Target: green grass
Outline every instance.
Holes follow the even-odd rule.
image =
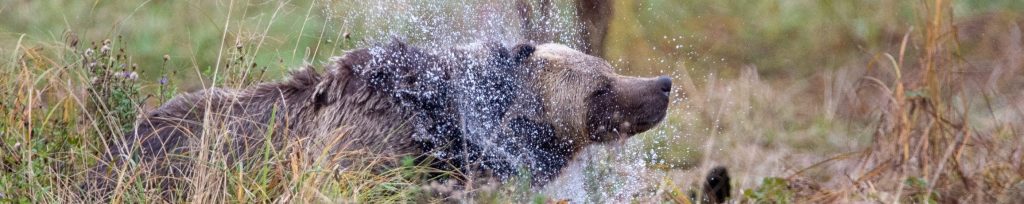
[[[944,5],[938,25],[932,25],[934,1],[681,1],[617,1],[604,57],[627,75],[672,75],[679,91],[663,125],[631,141],[647,154],[646,196],[622,198],[641,201],[680,202],[697,187],[705,171],[716,165],[727,165],[733,178],[734,202],[800,201],[935,202],[995,200],[1024,179],[1024,169],[1020,164],[1022,104],[1018,104],[1021,71],[1012,28],[1019,25],[1024,2],[1011,0],[963,0]],[[109,139],[119,137],[139,113],[153,108],[177,94],[212,85],[238,87],[280,79],[286,70],[338,55],[382,34],[372,32],[381,26],[362,19],[347,19],[361,4],[344,1],[111,1],[19,1],[0,3],[0,194],[0,202],[59,203],[89,200],[76,192],[78,182],[86,179],[85,171],[96,164]],[[217,155],[211,156],[209,168],[191,184],[205,187],[189,201],[258,202],[280,200],[302,202],[398,202],[439,201],[426,193],[446,188],[426,177],[435,173],[452,174],[410,163],[381,173],[358,168],[334,174],[328,157],[292,162],[292,150],[266,148],[260,165],[228,166]],[[587,187],[599,191],[627,191],[618,182],[600,178],[618,178],[615,160],[632,159],[599,147],[589,150],[608,157],[584,160]],[[545,202],[554,199],[514,182],[477,191],[473,198],[481,202]],[[145,202],[160,198],[145,190],[147,179],[125,176],[118,196],[122,202]],[[137,78],[121,77],[135,71]],[[904,35],[909,36],[901,52]]]

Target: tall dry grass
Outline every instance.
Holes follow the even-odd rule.
[[[1019,15],[1013,12],[976,13],[955,11],[957,5],[984,2],[931,0],[877,4],[886,15],[855,11],[871,1],[835,5],[812,3],[789,7],[769,3],[689,2],[668,4],[689,11],[680,26],[674,16],[653,6],[631,7],[625,0],[615,5],[629,17],[614,25],[610,55],[625,59],[624,72],[651,74],[663,70],[673,74],[683,94],[658,134],[680,134],[685,141],[668,141],[658,154],[667,155],[670,165],[651,164],[652,172],[663,171],[669,182],[652,183],[658,192],[650,201],[688,202],[685,192],[699,185],[705,172],[716,165],[729,166],[733,180],[733,202],[980,202],[1019,201],[1024,173],[1020,127],[1024,127],[1020,72],[1023,52]],[[77,32],[49,31],[29,35],[4,32],[0,77],[0,202],[74,203],[96,199],[79,193],[80,182],[88,179],[87,170],[98,163],[110,140],[121,137],[137,116],[187,89],[216,86],[233,88],[278,78],[276,74],[298,65],[300,61],[334,55],[354,45],[342,31],[325,26],[332,22],[316,16],[317,2],[301,1],[279,4],[244,1],[197,2],[186,4],[156,3],[142,5],[101,2],[91,26],[102,27],[105,20],[120,25],[93,29],[77,27]],[[431,185],[428,176],[443,172],[410,163],[383,172],[362,168],[337,170],[330,161],[336,159],[289,148],[267,149],[259,165],[231,166],[225,156],[209,148],[197,163],[203,165],[202,173],[187,177],[190,196],[181,201],[209,202],[417,202],[430,192],[451,190],[443,183]],[[146,202],[163,200],[159,193],[146,188],[149,178],[133,176],[145,169],[129,165],[117,179],[121,187],[114,193],[117,201]],[[544,201],[544,197],[516,185],[480,188],[477,201]],[[110,16],[130,16],[113,7],[132,9],[155,7],[181,13],[202,7],[211,13],[233,13],[226,16],[193,16],[158,18],[159,13],[137,13],[127,21]],[[677,44],[643,39],[675,34],[673,28],[699,35],[685,40],[699,48],[670,51]],[[11,30],[30,33],[20,24],[65,25],[60,18],[21,19]],[[165,30],[170,37],[155,36],[153,27],[130,27],[132,19],[143,20],[134,24],[174,27],[193,33],[182,38],[182,30]],[[0,8],[0,14],[22,16],[48,4],[33,4],[15,13]],[[890,23],[895,16],[913,14],[911,23]],[[68,11],[90,8],[74,1]],[[216,144],[216,134],[196,136]],[[637,140],[651,140],[656,135],[647,133]],[[823,38],[812,34],[815,29],[824,30]],[[796,12],[809,8],[821,8],[810,13]],[[851,16],[826,16],[829,11]],[[754,43],[752,51],[742,46]],[[864,33],[856,25],[869,27]],[[787,33],[799,33],[798,40]],[[906,4],[913,12],[903,12]]]
[[[999,111],[1019,111],[1019,104],[996,104],[991,100],[1005,97],[999,87],[985,86],[970,86],[968,73],[978,69],[961,57],[964,53],[960,52],[958,30],[955,24],[950,1],[936,0],[923,3],[924,15],[920,16],[923,25],[916,43],[905,37],[896,56],[884,55],[896,74],[896,79],[889,85],[884,84],[878,85],[891,91],[889,108],[885,110],[871,147],[863,152],[860,174],[852,184],[867,192],[889,190],[888,199],[907,201],[932,202],[1017,202],[1019,198],[1008,197],[1020,190],[1015,188],[1024,176],[1024,166],[1020,165],[1021,157],[1019,151],[1024,143],[1016,129],[1021,127],[1015,122],[993,117]],[[906,50],[915,43],[921,48],[915,67],[908,67]],[[999,78],[989,78],[987,83],[1001,83]],[[1018,64],[1002,68],[1015,70],[1021,69]],[[1012,61],[1021,56],[1007,55]],[[991,123],[984,127],[973,123]]]
[[[268,70],[288,70],[292,67],[282,62],[270,63],[258,57],[270,46],[278,47],[275,37],[267,34],[276,23],[280,9],[294,5],[283,2],[274,5],[278,10],[256,18],[245,14],[256,3],[249,1],[217,3],[242,15],[228,13],[219,37],[220,44],[214,57],[218,62],[205,67],[201,61],[209,55],[206,50],[197,56],[162,54],[162,63],[149,63],[154,56],[137,56],[134,48],[152,46],[133,44],[138,38],[126,39],[114,33],[103,34],[111,39],[95,39],[95,34],[66,31],[53,41],[46,37],[21,34],[14,43],[4,47],[0,83],[0,116],[0,198],[0,202],[71,203],[103,201],[118,202],[200,202],[407,202],[434,198],[422,196],[421,189],[431,175],[452,174],[409,162],[387,171],[376,171],[368,167],[338,168],[336,157],[347,153],[328,155],[307,152],[304,148],[291,146],[281,149],[265,148],[258,159],[250,163],[231,163],[228,155],[221,150],[226,129],[220,123],[205,124],[206,133],[191,136],[209,143],[188,155],[169,155],[169,157],[190,157],[196,173],[178,178],[187,184],[181,189],[174,189],[186,196],[170,200],[154,186],[160,184],[158,178],[146,177],[150,168],[131,162],[115,166],[107,179],[114,181],[112,192],[88,193],[85,183],[94,180],[90,170],[108,161],[103,160],[114,141],[126,138],[140,115],[180,93],[177,88],[188,86],[238,88],[269,80],[266,76]],[[319,55],[335,55],[354,43],[321,47],[301,48],[310,39],[299,37],[289,43],[295,46],[289,53],[305,53],[303,59],[311,59]],[[332,31],[333,42],[343,42],[341,31]],[[372,164],[388,158],[367,157],[362,163]],[[166,53],[197,52],[197,50],[167,50]],[[14,6],[46,7],[38,4],[15,4]],[[170,6],[175,9],[189,9],[156,3],[156,7]],[[153,2],[137,4],[137,10]],[[92,11],[107,11],[108,7],[100,7]],[[317,27],[319,33],[326,31],[327,27]],[[290,22],[295,17],[281,17]],[[320,5],[306,4],[311,9]],[[242,24],[257,22],[255,26]],[[129,19],[118,19],[121,24]]]
[[[698,183],[701,171],[723,164],[730,167],[740,191],[734,193],[743,202],[849,203],[858,202],[965,203],[1013,203],[1021,201],[1024,188],[1024,165],[1021,161],[1024,138],[1020,132],[1022,115],[1020,99],[1021,41],[1019,15],[999,13],[957,18],[949,1],[935,0],[922,2],[919,6],[920,13],[890,50],[871,54],[860,62],[851,63],[835,70],[819,72],[802,81],[773,82],[759,78],[755,67],[746,67],[737,78],[723,82],[717,77],[710,77],[702,89],[686,85],[695,119],[709,124],[697,127],[710,128],[704,146],[709,155],[696,171],[681,173],[673,177],[679,183]]]
[[[114,185],[110,192],[91,191],[85,183],[98,179],[90,171],[105,162],[112,144],[130,134],[138,116],[153,108],[146,105],[147,100],[164,101],[177,93],[168,87],[177,82],[168,77],[161,80],[159,84],[147,84],[140,81],[130,48],[120,40],[107,40],[91,43],[80,42],[74,34],[68,33],[65,42],[54,43],[26,42],[15,47],[16,53],[4,66],[2,82],[3,118],[0,122],[3,138],[0,148],[0,172],[0,200],[15,202],[71,203],[106,201],[117,203],[124,202],[241,202],[409,202],[444,198],[425,196],[421,188],[438,175],[454,174],[415,163],[410,159],[401,161],[401,166],[380,171],[373,164],[401,158],[379,158],[365,155],[358,152],[330,154],[326,152],[311,152],[300,140],[279,150],[268,143],[251,162],[229,162],[234,159],[224,150],[230,142],[229,134],[225,124],[211,123],[204,125],[204,134],[192,134],[194,151],[184,155],[167,155],[167,157],[187,157],[195,173],[177,178],[186,184],[169,197],[159,187],[161,181],[143,161],[129,160],[120,164],[111,164],[106,176]],[[257,65],[244,61],[252,56],[245,51],[245,45],[240,45],[227,52],[223,71],[231,74],[229,78],[222,78],[224,86],[244,86],[261,80],[250,70]],[[355,163],[366,164],[342,167],[338,166],[339,157],[364,157]],[[156,86],[157,93],[143,95],[144,85]],[[282,121],[271,121],[267,126],[271,132]],[[140,141],[122,141],[119,143],[135,143]]]

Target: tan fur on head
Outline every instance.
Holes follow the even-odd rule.
[[[661,119],[667,106],[667,94],[672,84],[666,77],[654,78],[641,78],[618,75],[609,63],[604,60],[559,44],[544,44],[539,46],[530,61],[537,66],[537,80],[532,83],[544,100],[543,104],[545,119],[556,126],[557,132],[566,139],[573,141],[574,147],[578,148],[593,143],[623,138],[647,130]]]
[[[560,136],[566,136],[566,139],[573,141],[575,148],[579,148],[591,142],[589,136],[591,132],[587,127],[587,118],[586,114],[588,106],[588,96],[592,91],[600,88],[607,83],[608,75],[613,74],[611,66],[600,59],[559,44],[540,44],[530,61],[538,67],[536,79],[533,84],[543,99],[543,103],[545,119],[551,124],[555,124],[556,130]]]

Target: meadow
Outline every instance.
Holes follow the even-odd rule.
[[[834,1],[830,0],[742,1],[615,1],[602,56],[625,75],[672,75],[676,85],[668,118],[654,130],[635,137],[620,146],[592,147],[568,173],[576,175],[537,192],[518,182],[463,190],[449,195],[478,202],[611,202],[618,201],[691,203],[690,192],[698,191],[708,169],[726,165],[732,178],[732,203],[825,203],[882,202],[937,203],[1015,203],[1024,200],[1024,70],[1024,2],[1011,0]],[[444,1],[427,3],[393,0],[377,2],[308,0],[120,1],[0,0],[0,203],[72,203],[92,200],[78,190],[89,168],[97,164],[109,141],[131,129],[137,116],[180,94],[213,86],[235,88],[282,79],[288,71],[307,64],[318,65],[330,57],[398,35],[415,43],[433,39],[455,44],[474,37],[449,34],[465,32],[467,22],[449,22],[449,30],[418,27],[429,19],[463,19],[489,12],[505,15],[504,4],[485,1]],[[428,192],[450,190],[428,178],[437,170],[411,163],[385,172],[357,169],[335,172],[325,159],[295,159],[290,152],[267,151],[265,166],[228,166],[215,156],[206,161],[212,168],[190,180],[195,192],[186,202],[428,202],[443,199],[424,195]],[[144,187],[144,179],[124,177],[113,202],[146,202],[160,199]],[[567,1],[556,1],[559,19],[573,19]],[[430,13],[455,13],[446,18],[433,17]],[[514,38],[514,31],[499,38]]]

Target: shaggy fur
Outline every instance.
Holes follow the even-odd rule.
[[[343,167],[361,164],[354,153],[371,157],[392,159],[383,166],[395,165],[397,157],[412,156],[421,161],[431,161],[437,168],[489,175],[504,180],[528,171],[536,185],[542,185],[556,176],[575,153],[588,144],[624,138],[649,129],[663,118],[671,82],[666,78],[646,79],[616,75],[604,60],[558,45],[547,44],[537,47],[528,43],[507,47],[497,43],[481,43],[452,48],[425,50],[397,42],[353,51],[339,58],[331,58],[322,74],[309,67],[292,72],[289,79],[282,82],[263,84],[241,90],[211,89],[180,96],[140,119],[135,130],[122,140],[115,141],[105,161],[119,167],[129,163],[141,163],[145,170],[160,178],[157,188],[172,196],[180,194],[166,190],[182,189],[181,182],[173,178],[188,178],[197,166],[196,162],[213,157],[193,150],[202,149],[224,154],[227,164],[257,161],[263,148],[303,152],[309,155],[345,155],[345,159],[335,160]],[[113,174],[112,168],[101,165],[97,172],[106,175]]]
[[[560,169],[570,155],[553,134],[549,125],[523,117],[507,118],[513,108],[519,114],[536,112],[538,98],[523,90],[524,78],[530,73],[521,65],[534,51],[533,45],[523,44],[510,49],[494,43],[476,45],[433,53],[398,42],[389,44],[351,52],[340,58],[332,58],[322,75],[310,67],[292,72],[289,79],[282,82],[263,84],[243,90],[210,89],[177,97],[140,120],[135,131],[112,145],[105,161],[118,166],[130,160],[142,163],[147,171],[161,177],[182,178],[191,174],[193,164],[198,156],[192,150],[218,144],[230,163],[248,161],[269,144],[278,149],[301,146],[304,151],[312,154],[324,151],[351,155],[353,151],[362,151],[375,157],[396,159],[406,155],[432,160],[440,168],[470,172],[485,172],[504,179],[518,173],[519,168],[536,169],[538,181],[546,181]],[[166,190],[175,189],[178,181],[163,180],[160,188]],[[98,168],[106,175],[113,174],[113,168]],[[494,151],[496,147],[507,151]],[[524,155],[534,159],[519,158]]]

